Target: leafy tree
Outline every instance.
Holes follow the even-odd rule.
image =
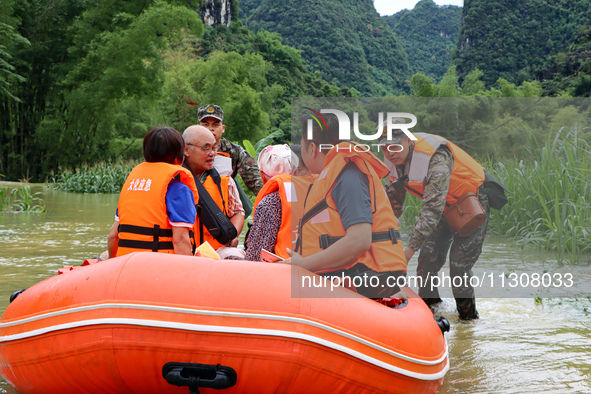
[[[480,79],[484,74],[482,70],[476,69],[468,73],[464,79],[461,86],[462,93],[469,96],[473,95],[477,95],[485,89],[485,83]]]
[[[164,79],[163,54],[169,44],[182,37],[181,32],[186,31],[201,35],[202,25],[197,14],[186,8],[161,3],[145,9],[137,18],[130,14],[118,14],[117,18],[132,20],[127,27],[101,34],[91,44],[91,49],[64,79],[63,83],[70,88],[64,95],[63,104],[68,110],[54,117],[48,118],[39,126],[38,135],[42,138],[47,135],[54,135],[56,126],[62,129],[61,139],[57,141],[61,147],[69,148],[60,158],[63,165],[70,166],[84,158],[97,159],[101,157],[100,150],[108,147],[97,141],[108,141],[111,134],[126,134],[127,130],[117,130],[117,124],[112,122],[120,104],[128,100],[156,100],[161,91]],[[51,157],[56,150],[53,146],[53,139],[44,139],[52,143],[47,147],[48,161],[53,162],[58,158]],[[122,125],[128,128],[128,121]]]
[[[438,6],[431,0],[420,0],[412,10],[403,10],[391,16],[383,17],[400,39],[407,54],[410,68],[413,73],[422,73],[437,81],[441,79],[451,64],[453,51],[458,38],[461,20],[462,8],[455,6]]]
[[[462,23],[455,56],[453,62],[458,66],[458,74],[461,80],[471,71],[477,68],[483,71],[482,80],[490,86],[501,77],[511,83],[520,84],[524,81],[533,79],[537,68],[545,65],[550,57],[560,51],[564,51],[574,40],[581,26],[591,24],[591,1],[587,0],[565,1],[543,0],[510,1],[498,0],[473,0],[465,2],[462,13]]]
[[[255,9],[249,8],[250,15],[246,22],[247,26],[256,31],[263,29],[281,34],[286,44],[301,50],[308,69],[312,71],[319,71],[322,77],[334,85],[352,87],[365,95],[385,95],[405,92],[407,87],[404,81],[410,76],[406,55],[397,37],[379,16],[370,0],[359,1],[351,0],[323,0],[319,1],[305,0],[291,0],[280,2],[269,0],[262,0]]]
[[[110,157],[109,142],[120,134],[125,135],[149,118],[145,110],[134,105],[134,100],[150,107],[158,100],[164,79],[163,56],[170,44],[174,44],[187,33],[200,34],[202,27],[199,16],[189,8],[161,1],[141,2],[107,1],[98,5],[89,1],[57,0],[49,4],[30,0],[15,4],[15,13],[22,21],[20,29],[33,45],[18,52],[19,66],[26,71],[27,83],[22,85],[18,94],[25,104],[21,107],[2,101],[3,110],[0,116],[2,146],[8,146],[7,151],[2,151],[2,164],[10,178],[28,176],[35,180],[43,180],[49,172],[62,166],[73,167],[87,161],[92,162]]]
[[[21,45],[11,46],[12,64],[15,68],[14,72],[27,80],[11,87],[11,93],[23,102],[17,102],[8,96],[0,97],[0,173],[4,173],[9,180],[27,179],[42,180],[38,176],[41,169],[38,160],[42,153],[39,148],[34,131],[45,115],[47,109],[54,110],[59,90],[59,80],[64,74],[63,64],[68,57],[68,47],[71,40],[67,30],[73,19],[80,15],[81,9],[79,2],[64,0],[56,0],[49,3],[37,0],[10,1],[2,0],[0,6],[5,14],[0,12],[0,18],[15,28],[17,33],[28,40],[31,45]]]
[[[236,107],[233,102],[241,99],[240,95],[232,92],[234,82],[229,82],[236,79],[229,75],[226,79],[221,76],[214,78],[221,84],[220,89],[215,87],[216,83],[208,84],[207,89],[203,83],[196,84],[193,90],[198,91],[199,103],[215,102],[223,106],[225,112],[226,136],[237,141],[247,138],[254,144],[263,129],[268,128],[264,132],[282,130],[282,137],[275,137],[275,143],[286,143],[290,141],[291,127],[291,97],[311,96],[322,97],[351,97],[359,94],[354,88],[339,88],[322,79],[319,72],[307,73],[300,51],[282,44],[282,39],[279,34],[261,30],[254,33],[240,24],[233,24],[229,27],[221,26],[206,29],[204,35],[193,46],[197,51],[189,56],[198,56],[193,60],[204,59],[197,64],[203,63],[203,71],[211,69],[205,64],[222,56],[219,52],[234,53],[232,56],[241,62],[250,56],[251,61],[261,58],[260,69],[253,68],[252,72],[258,75],[251,77],[239,79],[241,84],[246,80],[252,88],[261,92],[260,108],[254,112],[261,111],[267,115],[256,116],[246,115],[249,119],[258,119],[264,122],[259,125],[246,125],[227,108]],[[223,70],[235,70],[230,66],[222,65]],[[211,93],[219,90],[228,94]],[[244,112],[240,107],[237,113]],[[215,67],[210,70],[215,74]],[[236,127],[231,124],[237,122]],[[253,135],[244,136],[249,133]]]
[[[201,62],[196,71],[197,89],[200,93],[200,98],[205,103],[216,103],[224,108],[226,115],[224,121],[228,131],[226,137],[231,139],[240,141],[244,139],[257,140],[261,138],[269,127],[270,123],[268,112],[274,99],[283,92],[281,86],[277,84],[269,86],[266,79],[271,64],[264,61],[261,55],[248,53],[241,55],[236,52],[215,52],[210,55],[207,61]]]
[[[25,78],[15,72],[15,67],[9,63],[12,57],[8,51],[8,45],[22,44],[23,45],[30,45],[28,40],[17,33],[13,27],[1,22],[0,23],[0,37],[4,37],[4,40],[0,40],[0,96],[5,96],[19,102],[21,101],[12,94],[10,88],[14,81],[20,82],[24,82]],[[7,42],[7,45],[3,44],[2,41]]]
[[[567,51],[559,53],[551,57],[546,67],[538,69],[536,73],[537,78],[544,81],[545,94],[550,95],[562,95],[566,94],[579,97],[587,97],[591,96],[591,27],[587,26],[583,26],[572,44],[568,47]]]
[[[456,73],[456,66],[451,66],[445,74],[438,85],[437,94],[438,97],[455,97],[460,95],[459,90],[459,86],[458,77]]]
[[[417,97],[436,97],[436,89],[433,85],[433,81],[425,75],[421,73],[417,73],[410,79],[411,88],[413,95]]]

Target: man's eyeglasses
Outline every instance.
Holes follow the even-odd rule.
[[[215,153],[219,150],[221,145],[218,143],[213,144],[215,145],[207,144],[203,146],[195,144],[190,143],[186,143],[186,145],[188,145],[198,147],[202,149],[204,153],[208,154],[213,151]]]

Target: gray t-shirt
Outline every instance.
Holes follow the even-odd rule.
[[[371,205],[371,200],[369,190],[369,182],[367,176],[353,163],[348,163],[345,167],[337,179],[332,192],[332,196],[336,204],[338,212],[340,216],[343,227],[345,230],[352,225],[360,223],[368,223],[373,224]]]

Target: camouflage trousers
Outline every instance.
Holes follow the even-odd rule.
[[[427,305],[432,305],[441,301],[437,287],[431,290],[431,277],[436,276],[445,263],[448,250],[450,258],[450,276],[452,280],[452,289],[459,314],[461,319],[471,319],[478,318],[476,307],[474,290],[468,281],[462,280],[461,286],[454,286],[453,278],[457,276],[464,278],[472,276],[472,268],[478,259],[482,251],[482,246],[485,238],[490,211],[487,194],[479,195],[479,199],[486,214],[486,220],[468,236],[462,238],[454,232],[443,218],[441,220],[431,235],[422,246],[418,258],[417,275],[423,279],[423,286],[419,288],[419,295]]]

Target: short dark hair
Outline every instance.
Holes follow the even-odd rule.
[[[182,162],[184,154],[184,141],[180,133],[174,128],[166,126],[157,126],[148,131],[143,140],[143,151],[144,157],[147,162],[163,162],[171,164],[175,164],[177,161]]]
[[[323,115],[323,119],[326,121],[326,125],[322,120],[320,124],[308,114],[305,114],[300,117],[300,122],[302,130],[302,137],[305,142],[315,142],[317,145],[322,144],[329,144],[336,145],[341,142],[339,139],[339,123],[336,115],[330,113]],[[312,124],[313,138],[309,140],[307,131],[308,119],[312,120]]]

